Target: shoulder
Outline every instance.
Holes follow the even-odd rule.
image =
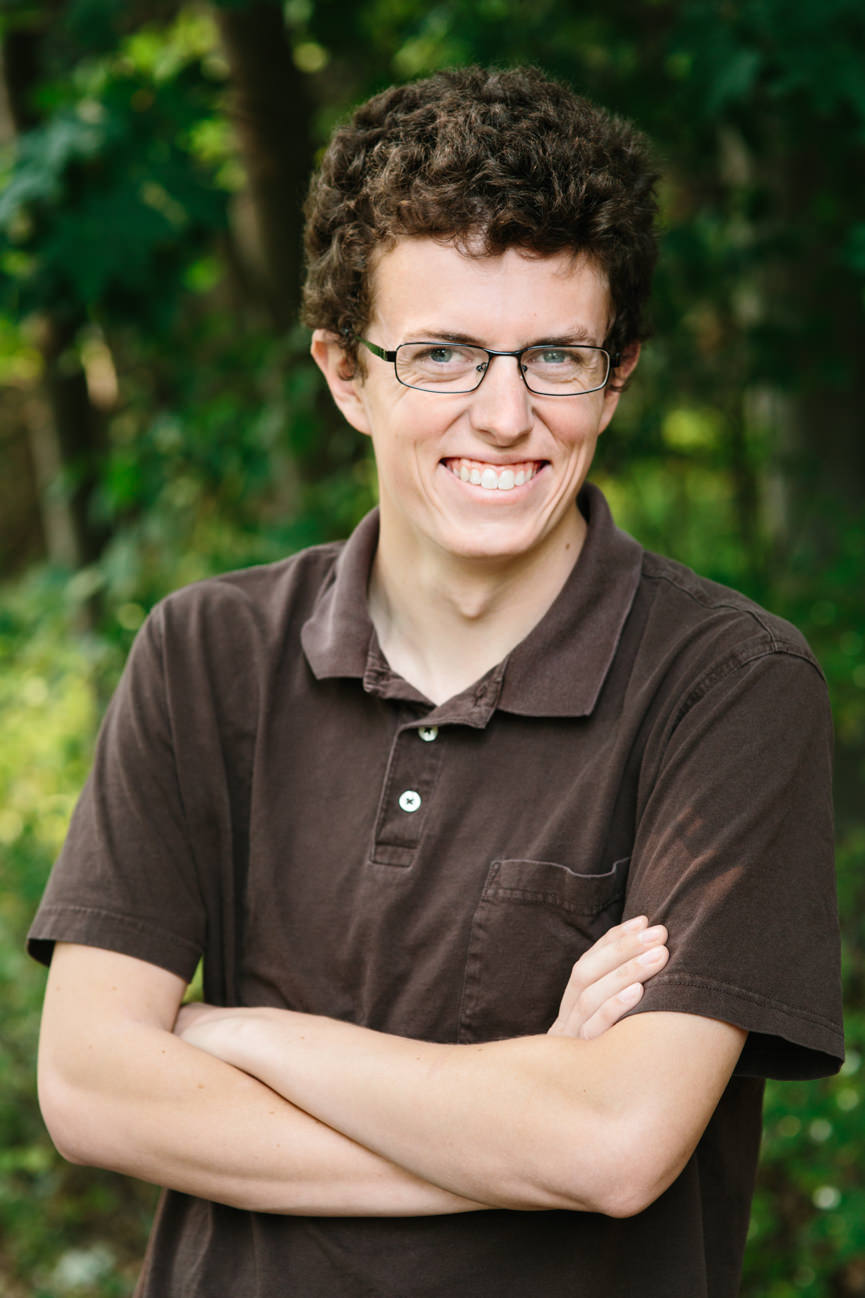
[[[166,618],[180,620],[210,615],[220,610],[237,612],[245,608],[253,616],[272,617],[287,604],[302,605],[306,600],[312,606],[330,577],[345,542],[339,541],[311,547],[276,562],[232,571],[182,587],[164,598],[157,607]]]
[[[736,590],[701,576],[683,564],[664,556],[644,551],[638,600],[643,602],[645,636],[650,642],[659,639],[697,661],[715,664],[716,668],[742,666],[768,655],[797,658],[822,677],[821,669],[803,634],[788,620],[766,609]]]
[[[644,551],[638,589],[622,639],[620,672],[624,672],[626,697],[651,721],[654,734],[666,742],[686,716],[706,722],[731,709],[739,712],[745,724],[792,730],[831,732],[831,718],[828,690],[823,672],[805,637],[792,623],[731,588],[703,577],[675,560]]]
[[[220,709],[236,707],[243,712],[270,673],[288,657],[300,655],[300,630],[331,581],[343,542],[315,546],[279,562],[234,571],[188,585],[168,595],[152,608],[131,649],[119,695],[132,691],[170,697],[175,708],[185,714],[208,697],[220,699]]]
[[[293,626],[299,628],[331,581],[344,542],[333,542],[309,548],[278,562],[233,571],[197,582],[171,593],[155,606],[148,618],[155,632],[167,648],[204,638],[214,652],[230,652],[232,648],[247,649],[253,640],[262,644],[283,639]]]

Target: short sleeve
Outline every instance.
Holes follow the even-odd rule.
[[[31,955],[47,964],[55,941],[60,940],[111,949],[159,965],[189,981],[201,954],[205,936],[204,911],[176,766],[174,728],[166,700],[162,639],[162,607],[157,608],[139,632],[98,737],[93,768],[73,815],[66,842],[55,865],[27,940]]]
[[[843,1059],[839,939],[835,890],[831,785],[831,721],[825,684],[815,664],[803,654],[775,650],[731,657],[706,674],[681,703],[673,720],[647,749],[627,905],[628,913],[645,913],[670,929],[670,959],[665,970],[650,981],[637,1011],[678,1010],[732,1022],[750,1032],[737,1070],[744,1076],[811,1077],[835,1072]]]

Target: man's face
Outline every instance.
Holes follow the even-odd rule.
[[[579,540],[582,534],[574,501],[591,465],[597,440],[615,410],[619,395],[609,389],[574,396],[539,396],[527,391],[514,357],[494,357],[480,387],[468,394],[428,393],[399,384],[392,364],[364,352],[364,371],[349,381],[339,377],[341,353],[333,337],[317,332],[312,352],[327,376],[337,402],[353,426],[372,437],[379,476],[382,546],[390,547],[390,558],[412,564],[439,557],[516,563],[547,548]],[[373,277],[374,312],[364,336],[388,351],[407,341],[462,341],[504,351],[544,342],[604,344],[612,309],[606,279],[589,261],[564,253],[538,259],[514,250],[492,257],[473,257],[427,238],[403,238],[380,258]]]

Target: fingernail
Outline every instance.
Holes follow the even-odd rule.
[[[663,957],[664,947],[657,947],[649,951],[642,953],[638,958],[638,962],[644,965],[658,963]]]
[[[647,923],[647,917],[643,915],[640,915],[632,918],[622,925],[622,931],[627,932],[635,931]]]
[[[633,1004],[640,998],[643,989],[641,983],[635,983],[627,987],[620,992],[617,997],[621,1004]]]
[[[660,925],[656,925],[645,930],[640,935],[639,940],[644,943],[652,942],[662,940],[665,934],[664,926]]]

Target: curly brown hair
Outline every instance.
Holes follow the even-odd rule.
[[[357,363],[356,336],[363,333],[372,313],[372,272],[377,257],[401,236],[428,236],[448,242],[473,255],[495,255],[515,247],[540,256],[570,250],[587,255],[607,275],[615,318],[605,343],[615,355],[648,335],[645,313],[657,251],[655,185],[657,174],[646,139],[626,120],[610,115],[532,67],[501,70],[468,67],[445,70],[410,84],[391,87],[362,104],[334,135],[312,182],[306,208],[306,278],[301,316],[307,325],[341,334],[347,357]]]

